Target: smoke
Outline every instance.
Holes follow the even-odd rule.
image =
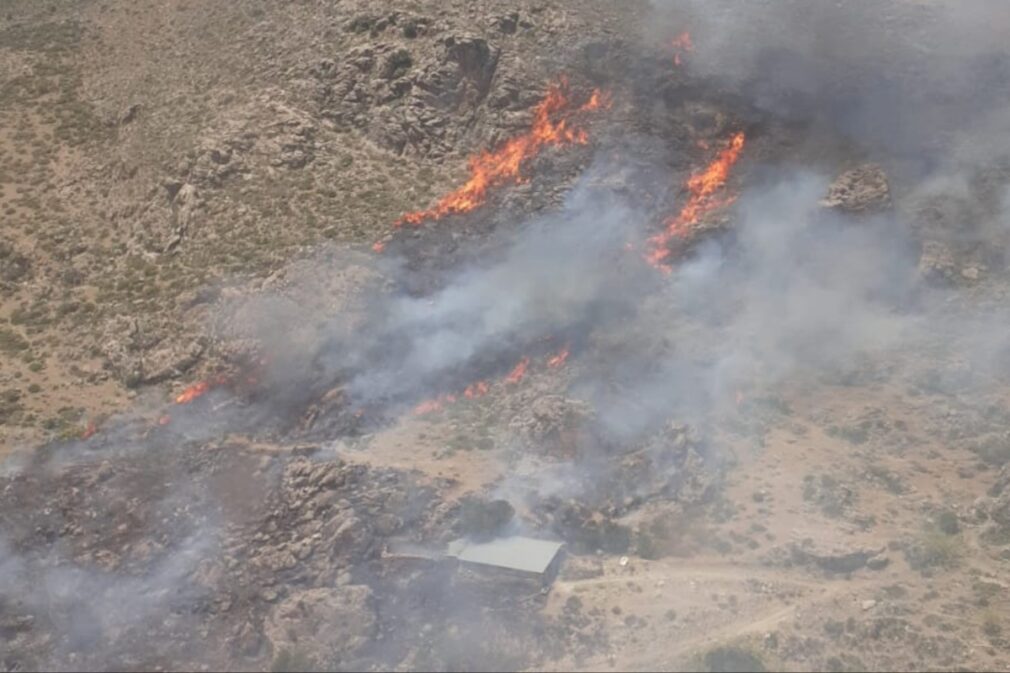
[[[606,179],[626,168],[602,154],[555,210],[500,228],[483,248],[494,253],[440,274],[435,291],[422,297],[398,291],[414,272],[401,260],[337,253],[303,261],[255,297],[243,298],[221,315],[222,336],[254,336],[267,358],[262,384],[283,392],[249,404],[241,428],[255,432],[274,407],[291,406],[339,386],[352,407],[378,406],[396,415],[428,396],[457,391],[476,380],[502,376],[522,357],[572,343],[568,396],[587,401],[595,412],[593,429],[613,444],[633,445],[672,419],[716,430],[730,414],[747,419],[736,401],[742,391],[773,391],[788,384],[825,380],[869,362],[904,363],[896,354],[932,348],[940,364],[967,362],[971,375],[955,379],[965,390],[980,391],[1010,366],[1005,339],[1006,309],[950,306],[951,291],[928,287],[919,270],[923,234],[964,245],[1010,238],[1010,191],[1005,182],[979,183],[975,168],[1006,153],[1004,130],[1010,129],[1010,93],[1005,56],[1010,10],[1004,2],[840,3],[668,0],[654,3],[669,23],[656,22],[656,40],[690,28],[695,46],[686,67],[737,92],[767,116],[801,127],[808,136],[841,135],[855,148],[841,156],[820,157],[820,166],[869,155],[910,171],[894,171],[899,204],[939,199],[948,206],[934,232],[909,208],[858,220],[829,211],[820,205],[833,175],[790,158],[743,190],[728,211],[732,227],[699,243],[664,276],[642,260],[645,242],[665,216],[633,199],[631,190],[609,188]],[[116,635],[172,615],[175,599],[191,609],[198,597],[189,592],[201,560],[217,557],[216,536],[201,528],[141,575],[124,577],[69,562],[63,548],[40,554],[18,554],[0,537],[0,600],[19,602],[49,619],[62,638],[59,655],[115,640]],[[519,471],[497,488],[506,497],[593,494],[616,461],[596,458]],[[176,441],[204,442],[229,431],[238,403],[211,418],[183,410],[172,411]],[[105,456],[135,459],[162,446],[126,426],[107,434]],[[63,469],[90,458],[79,445],[53,462]],[[758,175],[762,157],[749,158],[736,169]],[[215,406],[229,402],[227,393],[217,390],[207,397]],[[663,174],[652,182],[674,185],[682,177]],[[920,367],[900,373],[912,383]]]
[[[113,571],[105,572],[90,565],[74,563],[56,551],[41,555],[22,555],[15,553],[4,539],[0,537],[0,603],[16,607],[19,613],[33,615],[59,638],[46,649],[47,666],[79,657],[91,657],[100,647],[102,660],[110,664],[115,661],[119,647],[131,638],[142,637],[145,630],[160,628],[173,621],[176,627],[185,621],[200,595],[198,587],[191,580],[200,563],[213,554],[213,544],[211,535],[200,533],[176,546],[143,574],[131,575]],[[151,654],[160,648],[151,647]]]
[[[696,46],[688,67],[698,75],[723,79],[758,107],[782,117],[810,125],[811,136],[831,129],[867,146],[863,149],[917,163],[920,169],[938,166],[952,144],[971,145],[982,138],[981,128],[1002,129],[1010,119],[1007,39],[1010,34],[1010,8],[997,0],[939,0],[931,2],[878,2],[871,0],[837,3],[778,0],[741,3],[721,0],[653,0],[659,18],[647,29],[653,39],[663,40],[682,30],[690,30]],[[1007,151],[1003,135],[991,135],[998,147],[978,145],[972,149],[987,154]]]
[[[646,218],[640,210],[607,190],[593,189],[591,176],[571,192],[561,210],[526,223],[512,241],[506,240],[499,258],[475,263],[454,273],[440,290],[423,298],[392,294],[374,298],[370,318],[362,329],[328,346],[324,360],[332,370],[352,369],[354,373],[346,385],[353,398],[367,402],[405,397],[459,383],[470,383],[467,378],[509,367],[539,339],[549,338],[558,343],[581,336],[595,324],[615,320],[633,309],[633,297],[654,278],[639,264],[631,265],[621,258],[626,243],[640,239]]]

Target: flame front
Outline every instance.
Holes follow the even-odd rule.
[[[446,404],[450,404],[456,401],[455,395],[447,394],[430,400],[426,400],[418,404],[413,410],[414,415],[423,415],[442,410]]]
[[[486,201],[488,189],[508,182],[520,182],[524,180],[520,169],[547,145],[587,144],[588,136],[585,130],[572,126],[571,115],[600,109],[610,106],[610,97],[598,89],[594,90],[586,103],[577,108],[571,108],[567,78],[561,78],[558,82],[550,85],[545,97],[535,108],[532,128],[527,132],[511,139],[492,151],[484,151],[469,159],[470,177],[464,185],[442,198],[431,209],[406,213],[394,224],[399,227],[405,224],[418,226],[427,220],[440,218],[449,214],[465,213],[474,210]]]
[[[461,395],[445,394],[423,401],[415,406],[411,412],[415,415],[424,415],[443,410],[446,406],[457,402],[461,397],[467,399],[477,399],[489,394],[491,390],[491,384],[485,380],[480,380],[469,385],[464,389]],[[532,361],[530,357],[524,355],[500,382],[506,385],[514,385],[520,383],[526,376],[529,371]],[[570,353],[569,345],[565,345],[560,351],[546,357],[544,363],[548,369],[556,369],[562,367],[566,362]]]
[[[735,133],[727,145],[703,171],[691,175],[685,185],[689,194],[687,202],[676,216],[666,221],[664,230],[649,239],[649,248],[645,256],[646,260],[653,266],[669,273],[670,267],[666,259],[671,254],[669,243],[676,238],[686,239],[705,215],[718,208],[726,206],[733,202],[733,198],[717,198],[716,194],[724,187],[732,168],[739,159],[745,144],[745,135],[742,131]]]

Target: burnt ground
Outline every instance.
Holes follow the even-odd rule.
[[[765,107],[753,91],[673,65],[667,38],[644,3],[523,3],[515,9],[471,3],[415,3],[388,11],[357,2],[237,3],[201,2],[9,3],[0,14],[2,240],[0,244],[0,452],[9,455],[0,472],[0,666],[4,669],[601,669],[816,670],[995,668],[1006,660],[1008,529],[1006,357],[979,366],[958,326],[999,310],[1007,290],[998,200],[1008,176],[1001,162],[973,165],[966,188],[925,190],[904,146],[869,145],[804,116],[805,106]],[[769,183],[791,164],[843,176],[825,197],[861,227],[885,210],[910,230],[928,338],[782,377],[756,375],[699,411],[683,404],[633,433],[614,434],[606,412],[649,406],[637,384],[649,362],[679,355],[705,362],[705,346],[733,336],[714,324],[679,323],[659,334],[625,328],[626,313],[508,344],[420,386],[358,406],[347,386],[369,363],[332,367],[330,357],[370,330],[375,296],[433,297],[469,266],[500,259],[531,219],[562,211],[576,182],[633,204],[658,223],[685,197],[677,188],[731,132],[743,130],[749,144],[726,189],[734,193]],[[466,178],[466,157],[524,130],[547,82],[563,71],[577,96],[602,86],[614,94],[611,110],[583,121],[592,139],[586,146],[548,148],[527,166],[530,181],[493,191],[485,207],[414,230],[391,227],[402,213],[425,206]],[[391,553],[398,544],[437,550],[455,536],[508,529],[565,541],[568,556],[551,587]],[[611,263],[648,289],[634,315],[673,300],[676,288],[617,251]],[[728,207],[712,213],[677,251],[686,260],[707,240],[734,245],[737,214]],[[489,393],[419,417],[414,404],[488,380]],[[221,376],[224,383],[190,404],[171,404],[186,384]],[[503,380],[524,355],[533,365],[516,385]],[[563,368],[544,364],[563,342],[572,350]],[[508,500],[516,516],[498,520],[487,502]],[[379,263],[369,247],[378,239],[388,243]],[[398,342],[374,345],[379,359]]]

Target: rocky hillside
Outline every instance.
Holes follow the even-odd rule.
[[[47,437],[73,435],[151,387],[157,392],[201,376],[235,353],[221,352],[204,308],[230,287],[257,283],[309,248],[328,241],[369,245],[386,234],[401,213],[425,207],[462,177],[468,155],[525,128],[548,83],[565,72],[584,50],[634,26],[642,6],[596,2],[495,4],[414,2],[386,11],[369,2],[230,3],[214,1],[40,3],[26,0],[6,3],[0,21],[0,123],[3,243],[0,247],[1,316],[0,445],[10,448]]]

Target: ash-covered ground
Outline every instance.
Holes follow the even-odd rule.
[[[792,0],[478,3],[249,2],[9,2],[0,13],[0,210],[4,219],[0,261],[0,670],[470,670],[474,669],[865,670],[1006,667],[1010,547],[1010,348],[1007,343],[1010,152],[1002,132],[1010,117],[1010,12],[998,1],[807,3]],[[452,540],[486,541],[518,535],[564,542],[557,576],[533,576],[474,567],[442,554]]]

